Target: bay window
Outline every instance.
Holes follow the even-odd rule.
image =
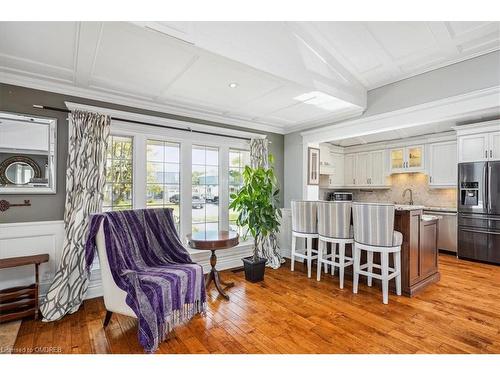
[[[200,231],[235,230],[241,232],[235,222],[237,213],[229,210],[230,194],[237,192],[243,182],[242,175],[245,165],[249,164],[249,145],[247,140],[213,135],[192,133],[174,129],[127,123],[114,119],[111,124],[112,137],[107,160],[108,166],[104,206],[105,211],[121,209],[166,207],[173,209],[175,223],[181,240],[185,243],[187,234]],[[222,130],[237,137],[252,135],[232,130]],[[173,120],[160,120],[171,126]],[[123,112],[116,117],[127,118]],[[151,121],[151,117],[144,120]]]

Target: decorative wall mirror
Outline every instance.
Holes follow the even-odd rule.
[[[57,146],[56,137],[57,119],[36,117],[27,115],[0,112],[0,194],[25,194],[56,193],[56,150]]]

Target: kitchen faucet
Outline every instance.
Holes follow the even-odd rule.
[[[409,188],[408,188],[404,190],[402,195],[403,197],[404,199],[405,197],[406,193],[408,190],[410,194],[410,198],[409,205],[413,205],[414,204],[413,199],[413,193],[411,189]]]

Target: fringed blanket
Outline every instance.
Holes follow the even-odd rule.
[[[193,262],[179,239],[174,223],[172,209],[141,209],[137,210],[118,211],[98,214],[91,217],[86,245],[86,266],[89,271],[93,261],[96,245],[96,236],[102,223],[104,232],[107,255],[112,275],[116,284],[127,293],[126,302],[138,317],[138,340],[148,353],[155,351],[175,325],[187,321],[198,313],[205,311],[206,297],[202,266]]]

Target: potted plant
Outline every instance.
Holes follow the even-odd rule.
[[[244,264],[246,280],[253,282],[263,281],[264,277],[266,259],[259,256],[262,252],[262,246],[265,246],[267,237],[276,233],[279,229],[281,215],[281,211],[279,207],[279,193],[278,182],[272,167],[273,158],[271,154],[269,160],[270,168],[259,167],[253,168],[246,166],[243,172],[243,185],[236,194],[231,194],[232,203],[228,206],[238,212],[238,216],[236,221],[237,225],[245,229],[243,237],[245,240],[250,233],[254,240],[254,245],[253,256],[242,259]]]

